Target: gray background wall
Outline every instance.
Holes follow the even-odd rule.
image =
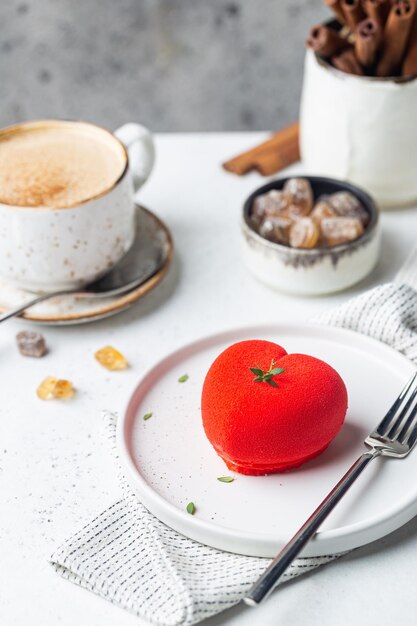
[[[0,4],[0,125],[33,118],[49,117],[83,118],[113,128],[127,121],[141,121],[156,130],[174,131],[187,130],[226,130],[278,128],[296,118],[301,85],[304,42],[309,27],[328,14],[319,0],[3,0]]]

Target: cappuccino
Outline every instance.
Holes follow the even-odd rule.
[[[98,127],[76,122],[45,121],[37,122],[3,130],[0,134],[0,203],[13,206],[63,208],[74,206],[101,195],[110,190],[123,174],[127,163],[125,150],[116,138],[110,133]]]

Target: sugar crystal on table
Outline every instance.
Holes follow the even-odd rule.
[[[42,334],[37,332],[31,331],[20,331],[16,336],[17,345],[19,350],[22,355],[32,357],[39,358],[45,355],[47,351],[46,343],[44,338]]]
[[[72,384],[69,380],[59,379],[56,383],[53,390],[53,394],[54,398],[67,399],[73,396],[75,392]]]
[[[111,371],[122,370],[128,368],[128,362],[124,355],[117,350],[111,346],[106,346],[94,353],[95,358],[102,366]]]
[[[41,400],[62,399],[68,399],[74,396],[75,391],[71,382],[64,379],[57,379],[56,377],[48,376],[41,382],[36,391],[37,395]]]

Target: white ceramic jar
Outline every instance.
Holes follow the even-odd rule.
[[[42,120],[18,125],[0,130],[0,138],[19,129],[27,130],[48,127],[82,128],[96,138],[110,145],[121,158],[121,173],[111,186],[98,195],[88,198],[76,205],[57,208],[50,206],[16,206],[0,203],[0,275],[11,283],[28,290],[39,292],[48,292],[76,288],[94,281],[112,268],[131,247],[135,236],[135,217],[134,194],[150,175],[154,161],[154,148],[151,134],[147,129],[137,124],[127,124],[113,134],[103,128],[87,123],[56,120]]]
[[[300,143],[302,159],[306,172],[347,180],[361,186],[372,195],[381,207],[394,208],[411,204],[417,200],[417,125],[416,121],[417,101],[417,78],[411,80],[399,79],[381,79],[351,75],[337,70],[308,50],[306,56],[300,115]]]

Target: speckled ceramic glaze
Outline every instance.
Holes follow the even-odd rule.
[[[135,210],[133,195],[146,180],[152,170],[154,159],[154,149],[151,135],[147,129],[136,124],[127,124],[113,134],[89,124],[98,133],[108,133],[123,155],[125,166],[121,175],[112,187],[99,195],[74,206],[64,208],[12,206],[0,203],[0,276],[18,287],[35,291],[51,291],[74,288],[93,281],[105,273],[122,258],[132,245],[135,235]],[[20,126],[67,125],[79,125],[85,123],[49,120],[27,123]]]
[[[298,249],[266,240],[255,231],[250,218],[254,198],[273,189],[281,189],[287,179],[278,179],[256,190],[247,200],[244,206],[242,225],[244,260],[250,271],[260,280],[273,288],[300,295],[319,295],[339,291],[349,287],[358,282],[371,272],[378,260],[380,247],[380,229],[377,209],[370,196],[357,187],[345,182],[320,177],[302,176],[311,182],[315,198],[341,191],[350,191],[360,200],[371,217],[363,235],[354,241],[329,248],[305,249]]]

